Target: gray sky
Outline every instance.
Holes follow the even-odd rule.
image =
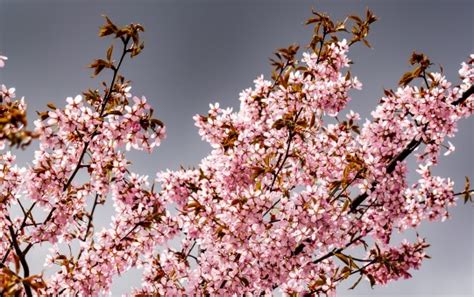
[[[25,96],[33,120],[36,110],[44,110],[47,102],[53,102],[62,107],[65,98],[98,86],[99,80],[90,78],[90,72],[86,67],[94,58],[103,57],[109,41],[97,38],[98,27],[102,24],[101,14],[108,14],[118,25],[137,21],[145,26],[145,51],[132,61],[126,61],[122,72],[133,81],[133,94],[146,96],[167,126],[168,137],[154,154],[130,154],[136,172],[153,176],[157,171],[195,165],[210,151],[210,147],[200,139],[192,119],[193,114],[207,112],[209,102],[219,101],[222,106],[239,107],[238,95],[241,90],[250,86],[257,75],[269,73],[268,58],[275,49],[296,42],[306,46],[312,31],[302,25],[310,15],[312,7],[327,12],[336,19],[352,13],[362,14],[367,6],[381,18],[373,27],[369,37],[374,49],[356,46],[349,55],[355,63],[352,71],[364,84],[364,90],[352,93],[353,101],[348,106],[367,118],[382,94],[383,88],[394,88],[401,75],[409,69],[408,58],[413,50],[423,51],[436,63],[443,65],[448,78],[456,84],[459,64],[473,52],[473,1],[438,1],[341,1],[282,1],[258,0],[228,1],[224,0],[180,1],[52,1],[0,0],[0,52],[10,58],[6,66],[0,73],[0,82],[17,88],[17,96]],[[353,291],[339,290],[339,296],[472,296],[474,273],[473,250],[474,246],[473,207],[461,204],[452,211],[452,219],[444,223],[424,224],[419,231],[433,246],[428,250],[433,259],[426,261],[420,271],[414,271],[412,279],[393,283],[373,290],[365,283]],[[455,153],[443,159],[435,173],[452,177],[457,184],[455,189],[462,189],[465,175],[473,177],[474,121],[470,119],[460,122],[458,136],[452,141],[456,147]],[[114,288],[114,296],[126,292],[139,282],[139,273],[127,273]],[[41,270],[42,251],[38,249],[34,255],[36,266],[33,271]],[[107,224],[106,217],[110,217],[110,210],[101,209],[99,214],[102,224]],[[17,152],[21,161],[31,160],[31,151]]]

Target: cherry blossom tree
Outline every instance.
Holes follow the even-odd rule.
[[[409,271],[420,267],[429,245],[424,238],[395,244],[391,239],[393,232],[417,228],[423,220],[444,220],[460,195],[468,203],[472,192],[467,177],[464,192],[455,193],[451,179],[431,174],[441,155],[454,152],[454,146],[446,138],[455,137],[457,121],[471,115],[474,107],[474,55],[461,65],[458,84],[449,83],[442,73],[432,71],[430,58],[421,53],[413,53],[409,61],[413,68],[402,76],[397,89],[385,91],[370,120],[361,123],[359,113],[344,108],[350,99],[349,92],[363,88],[361,82],[350,73],[349,48],[360,43],[370,46],[366,36],[377,17],[368,9],[364,17],[352,15],[336,23],[325,14],[316,11],[306,24],[313,28],[313,36],[306,50],[301,55],[298,44],[279,49],[271,61],[274,70],[271,79],[257,77],[254,87],[241,92],[238,112],[211,103],[208,115],[196,115],[194,119],[200,135],[213,147],[211,153],[195,168],[158,172],[155,180],[130,171],[125,152],[131,150],[152,152],[165,137],[165,125],[153,116],[153,110],[145,98],[131,95],[131,83],[120,73],[123,62],[140,54],[144,47],[140,37],[144,29],[139,23],[120,27],[107,18],[98,35],[112,37],[115,43],[107,49],[105,58],[94,60],[90,66],[96,76],[105,70],[112,71],[112,81],[102,83],[102,89],[90,89],[75,97],[68,98],[63,109],[48,103],[49,111],[39,112],[32,131],[27,128],[25,100],[16,98],[15,89],[2,85],[0,93],[0,262],[0,293],[7,295],[63,295],[95,296],[108,293],[113,285],[113,278],[135,267],[143,269],[142,287],[132,289],[135,295],[270,295],[278,289],[289,295],[335,296],[337,286],[347,280],[353,281],[352,289],[365,279],[375,286],[411,276]],[[45,242],[52,245],[42,274],[31,274],[26,255]],[[115,211],[108,229],[94,230],[94,213],[108,200],[112,200]],[[29,167],[16,166],[11,146],[24,147],[32,143],[39,144]],[[406,179],[410,165],[419,173],[418,181],[411,185]],[[414,153],[417,164],[409,164],[406,159]],[[13,207],[21,209],[21,215],[13,216]],[[0,68],[8,59],[0,55]]]

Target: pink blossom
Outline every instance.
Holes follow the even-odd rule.
[[[5,61],[9,59],[5,56],[0,55],[0,68],[3,68],[5,65]]]

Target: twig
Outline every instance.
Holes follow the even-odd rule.
[[[129,51],[127,47],[130,38],[125,38],[127,39],[122,39],[123,45],[124,45],[123,50],[121,57],[117,66],[113,68],[113,72],[114,72],[110,87],[104,98],[99,116],[102,117],[105,111],[106,106],[111,96],[115,82],[118,73],[125,56]],[[98,134],[96,129],[91,136],[91,139],[85,143],[77,164],[73,172],[67,181],[63,188],[63,191],[66,191],[69,187],[77,174],[82,165],[82,161],[94,136]],[[43,222],[44,225],[52,219],[53,214],[57,208],[53,206],[45,220]],[[25,255],[35,243],[30,243],[24,251]]]
[[[89,233],[89,231],[92,225],[93,217],[98,201],[99,193],[96,193],[93,205],[91,212],[89,216],[89,218],[85,234],[83,240],[84,241],[86,241]]]
[[[25,257],[25,255],[21,250],[16,237],[17,235],[13,227],[13,222],[8,218],[6,218],[10,221],[10,225],[8,227],[11,238],[12,244],[16,254],[18,256],[23,269],[24,278],[28,278],[30,274],[29,267]],[[23,281],[23,285],[25,289],[25,294],[29,297],[33,297],[32,293],[31,288],[29,284]]]

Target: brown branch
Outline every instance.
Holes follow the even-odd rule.
[[[454,193],[453,196],[458,196],[467,194],[474,193],[474,189],[470,189],[472,190],[463,191],[463,192]]]
[[[18,256],[23,269],[24,278],[28,278],[30,275],[29,267],[25,257],[25,254],[22,252],[17,240],[17,235],[13,227],[13,224],[10,219],[10,224],[8,227],[11,238],[12,244],[16,254]],[[24,290],[25,288],[25,294],[29,297],[33,297],[32,293],[31,288],[29,284],[25,282],[23,282]]]
[[[343,251],[349,247],[356,242],[364,237],[363,235],[359,235],[351,240],[351,241],[342,247],[337,249],[334,249],[330,252],[329,252],[325,255],[313,261],[314,264],[316,264],[335,255],[335,254],[339,253]]]
[[[292,129],[290,129],[289,134],[287,141],[287,145],[283,159],[280,165],[278,163],[281,158],[278,159],[277,166],[277,170],[274,174],[272,182],[269,189],[271,192],[275,183],[289,156],[291,143],[293,139],[296,134]],[[264,217],[282,200],[277,198],[277,202],[276,200],[271,207],[264,212],[262,217]],[[294,122],[296,123],[303,109],[301,108],[296,114]]]
[[[467,90],[466,90],[460,98],[452,103],[454,106],[459,105],[466,101],[473,93],[474,95],[474,85],[473,85]]]
[[[194,240],[193,244],[186,254],[185,257],[186,258],[190,256],[192,256],[191,253],[195,246],[197,242],[195,241],[197,240]],[[197,262],[197,259],[196,260]]]
[[[360,173],[365,170],[364,169],[360,169],[356,174],[351,180],[351,181],[344,186],[341,190],[338,195],[331,200],[330,203],[332,203],[340,198],[351,185],[360,177]],[[339,187],[338,187],[334,189],[334,190],[330,195],[330,197],[333,197],[337,191]]]
[[[325,39],[327,35],[326,29],[324,29],[323,32],[323,36],[321,40],[320,41],[320,47],[318,53],[316,64],[318,64],[320,61],[321,55],[323,48],[325,40]]]
[[[346,279],[350,276],[355,274],[360,273],[363,275],[365,269],[370,266],[374,264],[378,263],[374,258],[373,260],[369,260],[369,262],[363,266],[357,269],[352,271],[346,276],[347,275],[342,275],[331,281],[334,283],[336,283],[344,279]],[[309,293],[312,294],[318,291],[318,289],[310,291],[312,292]]]
[[[26,213],[21,224],[19,229],[16,233],[16,236],[18,236],[19,232],[26,226],[26,222],[29,216],[31,216],[31,212],[37,203],[36,200],[30,207]],[[3,265],[8,257],[12,248],[12,246],[10,246],[6,252],[0,263],[0,265]],[[36,227],[36,224],[33,219],[32,221],[35,225]],[[32,219],[32,218],[33,217],[29,218]]]
[[[98,201],[99,193],[96,193],[92,209],[90,214],[88,218],[89,219],[88,222],[85,234],[83,239],[81,240],[86,241],[89,233],[89,231],[92,225],[93,217],[96,207],[98,203]]]

